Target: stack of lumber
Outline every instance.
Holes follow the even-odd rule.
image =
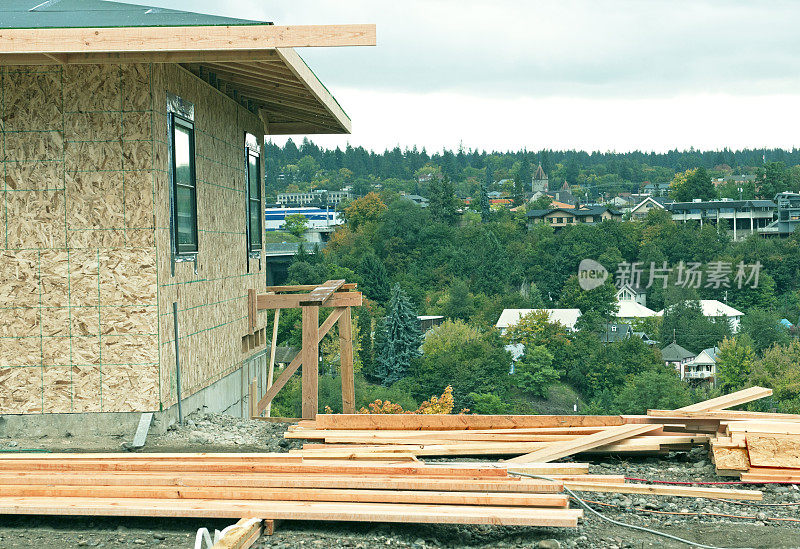
[[[285,438],[311,441],[292,453],[308,460],[377,459],[405,458],[411,460],[436,456],[502,456],[507,464],[545,463],[578,454],[615,453],[627,454],[661,452],[710,444],[719,474],[741,476],[742,480],[754,482],[771,480],[800,481],[800,416],[727,410],[732,407],[772,395],[772,390],[760,387],[754,387],[674,410],[649,410],[646,416],[550,416],[410,415],[330,414],[317,416],[316,420],[300,422],[285,434]]]
[[[575,527],[583,511],[569,508],[562,482],[515,477],[502,468],[481,464],[429,465],[404,461],[310,461],[286,454],[26,454],[0,455],[0,514],[145,516],[284,519],[305,520],[519,525]],[[561,464],[548,464],[526,468],[537,474],[565,475],[586,470]]]

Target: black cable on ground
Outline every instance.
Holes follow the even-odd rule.
[[[641,526],[624,523],[610,518],[600,513],[587,504],[583,499],[578,496],[571,489],[564,485],[564,490],[580,504],[585,509],[591,513],[606,521],[619,526],[649,533],[658,536],[674,540],[694,547],[698,547],[702,549],[730,549],[701,544],[666,533]],[[509,470],[508,474],[556,482],[561,482],[548,477],[517,472]],[[752,548],[737,548],[740,549],[754,549]]]

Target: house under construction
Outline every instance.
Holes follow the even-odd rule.
[[[263,248],[263,144],[265,135],[350,133],[350,119],[292,47],[375,45],[375,28],[371,25],[278,27],[273,24],[96,0],[6,0],[0,7],[0,145],[3,154],[0,188],[0,414],[165,411],[177,403],[179,382],[183,397],[221,411],[240,399],[241,366],[264,347],[268,311],[259,311],[253,327],[248,317],[248,291],[264,291],[266,284]],[[181,383],[176,376],[174,303],[178,305]]]

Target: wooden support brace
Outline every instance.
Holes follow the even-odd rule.
[[[302,347],[301,351],[302,359],[302,417],[306,419],[315,419],[318,408],[318,380],[319,358],[319,306],[303,306],[302,311]]]
[[[341,279],[342,280],[328,280],[322,285],[317,287],[307,296],[298,303],[302,306],[323,306],[326,302],[333,294],[339,288],[344,285],[345,280]]]
[[[248,407],[248,417],[252,418],[257,415],[258,388],[257,387],[257,378],[253,378],[250,384],[249,390]]]
[[[255,331],[257,322],[257,295],[255,289],[248,289],[248,333],[252,335]]]
[[[351,307],[346,307],[339,320],[340,366],[340,371],[342,387],[342,411],[346,414],[355,414],[354,376],[353,355],[352,326]]]

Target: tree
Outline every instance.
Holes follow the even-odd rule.
[[[716,190],[705,168],[701,166],[697,168],[687,170],[681,173],[677,173],[671,184],[671,195],[673,199],[679,202],[689,202],[695,199],[708,200],[716,199],[717,195]]]
[[[389,300],[390,294],[390,288],[389,279],[383,262],[373,253],[367,253],[361,262],[360,271],[363,280],[361,287],[364,294],[369,298],[379,303],[384,304]]]
[[[361,226],[367,223],[378,221],[383,213],[387,210],[386,204],[382,201],[377,193],[370,192],[363,197],[354,200],[347,205],[344,210],[344,215],[345,219],[352,229],[356,230]]]
[[[522,160],[514,177],[514,205],[517,206],[521,205],[524,201],[524,195],[532,180],[532,176],[530,163],[528,159],[527,154],[523,153]]]
[[[795,339],[786,345],[777,345],[766,350],[762,358],[755,361],[748,379],[749,384],[768,387],[773,389],[773,402],[778,406],[778,412],[800,414],[800,341]]]
[[[714,347],[726,337],[730,337],[732,333],[730,324],[726,317],[710,318],[704,316],[699,302],[694,300],[686,300],[667,306],[664,312],[659,339],[664,346],[674,341],[691,352],[698,353],[704,349]]]
[[[691,394],[687,384],[681,381],[675,372],[662,368],[647,371],[631,378],[628,382],[615,392],[611,409],[605,411],[616,414],[644,414],[649,409],[673,409],[685,406],[691,403]]]
[[[764,199],[771,199],[778,193],[791,189],[790,173],[784,162],[768,162],[762,167],[756,168],[755,181],[756,197]]]
[[[561,307],[568,308],[575,308],[580,309],[581,313],[585,314],[591,311],[596,311],[601,318],[610,320],[614,315],[618,308],[616,297],[616,289],[611,282],[610,279],[600,286],[590,290],[585,290],[581,288],[577,275],[572,275],[567,280],[563,288],[560,301]]]
[[[458,212],[459,202],[455,195],[454,187],[449,176],[445,175],[438,183],[432,181],[429,208],[430,216],[436,221],[450,225],[454,224],[458,216]]]
[[[516,363],[513,377],[514,385],[532,395],[543,398],[547,397],[549,387],[560,379],[558,371],[552,365],[554,356],[544,346],[537,345],[530,347],[526,347],[524,354]]]
[[[717,386],[727,393],[743,388],[749,377],[755,360],[755,354],[749,340],[745,335],[732,338],[725,338],[720,345],[716,363],[716,380]]]
[[[536,210],[541,210],[550,209],[552,205],[553,199],[548,194],[543,194],[531,202],[529,208]]]
[[[769,309],[754,308],[747,311],[741,322],[741,332],[749,337],[752,341],[753,348],[757,353],[761,354],[768,348],[775,344],[785,345],[789,340],[789,335],[786,328],[780,324],[780,318],[776,311]]]
[[[488,195],[487,188],[487,184],[482,184],[480,191],[480,206],[481,222],[485,223],[489,221],[491,211],[490,210],[490,201]]]
[[[286,231],[297,237],[303,236],[306,230],[308,225],[308,220],[304,214],[290,214],[285,216],[283,225],[281,228]]]
[[[448,297],[443,310],[444,315],[452,319],[468,320],[474,311],[474,297],[469,291],[469,285],[463,280],[458,279],[453,281],[448,292]]]
[[[421,355],[419,349],[422,343],[422,336],[417,315],[407,297],[397,283],[392,290],[389,308],[389,313],[383,325],[383,336],[377,355],[377,374],[384,386],[389,386],[406,376],[413,359]]]

